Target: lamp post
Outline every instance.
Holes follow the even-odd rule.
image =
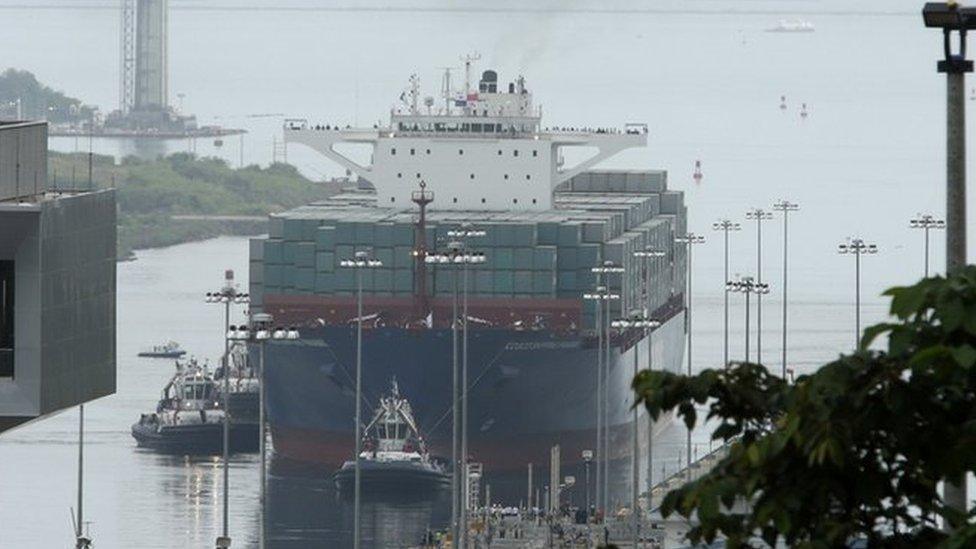
[[[205,299],[207,303],[223,305],[224,309],[224,339],[225,345],[222,368],[223,384],[222,406],[224,411],[222,453],[223,479],[223,500],[222,535],[216,539],[216,547],[220,549],[230,547],[231,542],[228,525],[229,521],[229,456],[231,411],[229,407],[230,387],[229,358],[230,340],[227,336],[230,325],[230,304],[249,304],[249,294],[238,292],[234,280],[234,270],[225,270],[225,285],[220,290],[207,293]]]
[[[764,283],[757,282],[752,276],[744,276],[735,281],[730,280],[726,284],[726,290],[730,292],[745,293],[745,362],[749,362],[749,338],[750,316],[749,295],[754,294],[760,296],[769,292],[769,285]]]
[[[581,456],[584,461],[585,477],[585,501],[587,517],[589,517],[591,507],[590,498],[590,463],[593,458],[593,450],[582,450]]]
[[[631,502],[632,520],[633,547],[637,547],[639,532],[638,498],[639,494],[639,482],[638,455],[639,451],[638,438],[638,410],[636,406],[632,406],[632,441],[631,472],[632,498]],[[630,318],[614,320],[611,326],[622,332],[633,329],[643,330],[646,335],[650,331],[660,326],[660,322],[643,315],[636,315]],[[638,347],[634,346],[633,374],[636,378],[639,369],[638,362]],[[649,441],[648,452],[651,450]]]
[[[781,200],[773,205],[774,210],[781,211],[783,218],[783,269],[782,308],[782,376],[786,380],[787,370],[787,292],[788,250],[788,223],[789,213],[799,210],[799,205],[785,200]]]
[[[858,238],[850,239],[838,246],[838,253],[847,255],[848,254],[853,255],[855,259],[855,349],[860,348],[860,264],[862,255],[872,255],[878,253],[877,245],[865,243],[862,239]]]
[[[646,302],[645,309],[645,315],[651,315],[653,302],[651,289],[652,283],[652,270],[649,264],[651,262],[667,256],[667,252],[662,250],[649,247],[644,250],[633,253],[634,257],[643,261],[645,270],[644,285],[645,298]],[[653,486],[653,437],[654,421],[649,418],[647,435],[648,439],[647,488],[649,492]],[[653,332],[648,329],[647,334],[648,360],[648,370],[653,370]]]
[[[382,262],[370,257],[367,251],[357,251],[353,259],[340,260],[340,267],[356,269],[357,296],[356,363],[355,427],[354,522],[354,549],[359,549],[361,540],[360,522],[361,468],[361,435],[362,423],[361,419],[362,399],[362,357],[363,291],[362,274],[367,269],[382,267]]]
[[[741,224],[724,219],[713,224],[713,230],[719,230],[724,232],[724,280],[729,281],[729,232],[741,230]],[[727,287],[724,293],[724,342],[723,363],[727,369],[729,363],[729,291]]]
[[[292,341],[300,339],[300,334],[296,328],[273,327],[273,316],[265,313],[252,313],[248,325],[232,326],[228,327],[228,339],[230,340],[258,346],[259,356],[258,368],[259,390],[259,451],[261,459],[260,472],[260,498],[263,513],[266,497],[267,475],[266,428],[265,412],[266,406],[265,361],[265,344],[270,340],[279,341],[288,340]],[[261,548],[264,544],[263,527],[264,519],[262,515],[262,525]]]
[[[604,357],[603,366],[604,370],[603,397],[603,429],[605,456],[603,463],[603,495],[604,505],[609,508],[609,481],[610,447],[609,389],[611,348],[611,321],[610,316],[611,312],[610,301],[617,299],[621,300],[620,313],[624,315],[624,295],[608,293],[610,297],[604,301],[606,305],[603,317],[604,323]],[[609,293],[610,287],[610,274],[620,275],[620,286],[623,290],[623,283],[622,276],[625,271],[624,267],[606,259],[601,265],[592,267],[591,271],[599,276],[604,275]]]
[[[692,376],[692,259],[692,245],[701,244],[705,242],[705,236],[690,232],[683,235],[675,236],[676,243],[685,245],[687,258],[686,267],[687,274],[686,303],[686,308],[687,350],[688,359],[687,364],[687,375]],[[686,463],[689,468],[691,464],[692,442],[692,430],[688,427],[686,439]]]
[[[912,229],[920,229],[924,231],[924,277],[929,278],[929,233],[931,229],[942,230],[947,226],[944,220],[935,218],[932,214],[918,214],[918,217],[911,219],[908,226]]]
[[[464,530],[462,534],[462,542],[467,542],[467,524],[470,501],[470,480],[467,474],[468,444],[468,359],[468,293],[469,288],[468,277],[469,265],[485,263],[485,256],[481,253],[463,253],[455,256],[455,264],[460,263],[462,267],[462,315],[461,326],[462,330],[461,371],[461,456],[464,466],[465,480],[462,491],[461,521],[464,526]],[[457,239],[463,244],[470,238],[484,237],[487,233],[483,230],[472,229],[469,224],[465,224],[458,230],[448,230],[448,237]]]
[[[973,71],[973,62],[966,59],[966,32],[976,27],[976,9],[960,7],[957,2],[944,3],[932,2],[925,4],[922,11],[925,27],[942,29],[944,59],[937,64],[937,70],[947,75],[947,124],[946,245],[947,274],[966,266],[966,164],[965,147],[965,73]],[[965,476],[945,480],[944,499],[947,506],[966,514],[968,503]],[[953,31],[959,33],[959,48],[957,53],[952,52],[950,39]],[[952,529],[946,521],[945,530]]]
[[[427,253],[424,259],[425,263],[435,266],[440,265],[449,265],[454,268],[453,275],[454,288],[453,297],[453,315],[452,328],[454,336],[453,415],[454,424],[453,463],[453,479],[452,524],[452,540],[457,540],[462,543],[458,546],[463,547],[467,537],[467,500],[469,480],[467,476],[466,435],[467,370],[466,366],[467,346],[467,265],[485,263],[484,253],[467,251],[462,239],[449,243],[447,251],[440,253]],[[459,266],[464,278],[464,301],[461,325],[463,329],[462,357],[464,361],[460,396],[458,392],[458,355],[457,351],[458,307],[457,278]],[[484,231],[463,230],[461,231],[449,231],[449,236],[464,238],[475,236],[484,236]],[[461,444],[459,457],[457,447]]]
[[[760,208],[756,208],[746,213],[746,219],[756,221],[757,231],[757,259],[756,282],[762,284],[762,221],[772,219],[773,214]],[[757,357],[756,364],[762,364],[761,352],[762,330],[762,302],[761,295],[757,295],[757,346]]]
[[[609,301],[620,298],[620,296],[609,291],[606,286],[597,286],[595,292],[583,294],[583,300],[596,301],[596,330],[598,339],[597,366],[596,415],[597,428],[596,473],[595,492],[596,508],[607,505],[605,487],[607,480],[603,463],[608,460],[608,451],[605,445],[607,439],[603,433],[609,428],[605,421],[604,413],[605,409],[604,405],[605,391],[604,366],[603,341],[605,333],[603,326],[603,304],[606,303],[607,315],[609,314]]]

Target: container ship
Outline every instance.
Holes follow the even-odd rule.
[[[683,193],[667,189],[667,173],[659,170],[597,170],[596,165],[626,149],[646,147],[648,132],[645,124],[628,124],[621,128],[542,127],[542,115],[522,77],[500,88],[496,71],[487,70],[474,88],[466,77],[463,90],[421,99],[418,79],[413,76],[386,124],[356,129],[298,119],[285,121],[285,142],[312,148],[359,178],[357,187],[324,200],[271,216],[269,236],[250,241],[250,292],[253,309],[272,314],[278,323],[301,326],[301,341],[268,343],[266,376],[269,423],[277,455],[339,468],[354,449],[356,323],[363,318],[363,409],[371,410],[394,378],[414,407],[415,418],[434,456],[451,456],[454,292],[467,297],[469,461],[481,463],[495,498],[515,504],[532,497],[526,480],[528,465],[534,463],[536,489],[547,483],[550,447],[560,444],[563,472],[582,478],[583,451],[597,447],[597,303],[583,298],[600,284],[621,297],[609,302],[610,319],[645,313],[662,322],[656,330],[615,333],[610,341],[609,400],[611,501],[629,502],[633,395],[629,385],[637,367],[680,371],[685,330],[685,250],[674,238],[687,232]],[[463,268],[426,260],[452,247],[458,231],[480,235],[466,239],[464,249],[484,255],[484,262]],[[640,413],[639,461],[645,463],[649,437],[659,428]],[[359,272],[341,265],[363,250],[379,264]],[[609,260],[625,268],[622,274],[594,274],[592,268]],[[368,163],[344,151],[349,144],[369,148]],[[652,248],[665,256],[648,260],[633,253]],[[357,284],[363,291],[362,316],[357,316]],[[641,466],[640,486],[646,486],[647,466]],[[452,90],[448,73],[442,89]],[[582,501],[583,489],[569,495]]]

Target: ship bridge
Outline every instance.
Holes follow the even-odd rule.
[[[446,95],[444,106],[435,108],[432,98],[425,98],[424,107],[418,105],[418,81],[412,76],[408,99],[405,91],[402,106],[391,110],[389,126],[368,128],[342,128],[301,119],[285,120],[284,142],[305,145],[371,183],[376,191],[378,205],[395,207],[410,205],[411,194],[422,180],[435,194],[434,208],[440,210],[548,210],[552,208],[553,190],[560,184],[626,149],[647,146],[647,124],[630,124],[622,128],[542,128],[540,108],[536,108],[522,78],[510,84],[508,93],[498,93],[495,71],[484,71],[477,91]],[[342,144],[369,144],[373,148],[369,165],[358,162],[336,147]],[[583,147],[592,152],[574,165],[565,165],[562,152],[566,147]]]

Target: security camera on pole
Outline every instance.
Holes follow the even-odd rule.
[[[362,274],[364,270],[382,267],[382,262],[370,257],[367,251],[356,251],[354,259],[340,260],[340,267],[355,269],[357,285],[356,374],[355,414],[355,467],[354,490],[354,549],[359,549],[361,541],[360,514],[361,500],[361,463],[362,443],[361,436],[362,422],[361,418],[362,404],[362,336],[363,313],[362,309],[363,293]]]
[[[229,444],[231,413],[229,406],[230,388],[229,357],[230,345],[230,304],[246,304],[250,302],[248,293],[238,293],[234,280],[234,270],[225,270],[225,285],[217,292],[207,292],[205,300],[208,303],[224,305],[224,321],[225,347],[222,359],[223,393],[223,401],[222,405],[224,412],[222,454],[223,480],[223,501],[222,534],[216,541],[216,548],[221,549],[230,547],[231,541],[229,533]]]

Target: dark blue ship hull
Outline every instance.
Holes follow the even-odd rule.
[[[470,461],[483,463],[493,494],[504,498],[508,492],[511,504],[526,496],[526,467],[532,462],[540,488],[544,481],[551,447],[560,444],[564,474],[578,474],[582,451],[596,446],[596,342],[545,331],[481,329],[469,333],[468,367],[469,391],[468,428]],[[351,456],[353,449],[356,339],[354,325],[303,328],[301,341],[268,344],[266,359],[268,414],[275,451],[285,458],[320,463],[336,469]],[[452,331],[444,329],[417,330],[381,327],[364,330],[363,386],[365,411],[373,408],[394,377],[413,408],[415,417],[434,456],[450,458],[452,433]],[[609,376],[611,441],[610,450],[612,490],[629,491],[633,395],[629,387],[636,369],[648,367],[648,339],[652,340],[654,368],[678,371],[681,367],[684,331],[683,315],[677,314],[653,332],[653,337],[614,343]],[[646,449],[647,415],[641,413],[641,447]]]

